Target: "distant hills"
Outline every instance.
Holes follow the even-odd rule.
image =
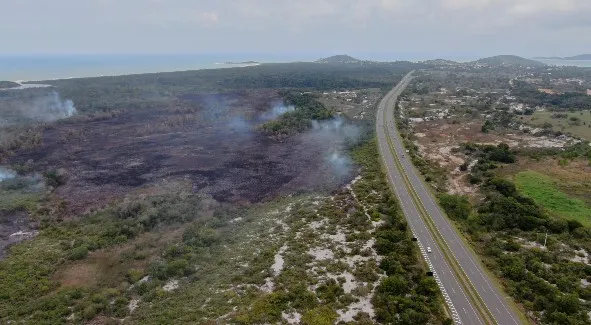
[[[532,66],[530,67],[539,66],[543,66],[547,65],[538,61],[532,60],[517,56],[513,55],[499,55],[494,57],[483,58],[473,62],[472,63],[480,64],[484,64],[494,66],[506,66],[510,65],[519,66]]]
[[[457,65],[461,64],[455,61],[444,59],[432,59],[430,60],[422,61],[421,63],[425,64],[434,65]]]
[[[21,85],[19,84],[14,82],[8,81],[0,81],[0,89],[4,89],[17,87]]]
[[[493,57],[482,58],[478,60],[470,62],[462,63],[444,59],[435,59],[418,62],[422,64],[441,66],[473,66],[477,65],[498,66],[510,66],[533,67],[542,67],[548,65],[539,61],[524,58],[519,56],[511,55],[498,55]],[[376,64],[380,62],[360,60],[348,55],[335,55],[314,61],[315,63],[330,64]]]
[[[538,57],[535,59],[541,59],[560,60],[591,60],[591,54],[582,54],[580,55],[573,56],[567,57]]]
[[[336,64],[354,64],[361,63],[362,61],[348,55],[336,55],[329,57],[320,59],[314,62],[317,62],[315,63]]]

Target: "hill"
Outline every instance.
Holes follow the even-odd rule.
[[[455,65],[459,65],[459,63],[455,61],[443,59],[434,59],[430,60],[427,60],[420,63],[431,65],[448,65],[446,66]]]
[[[512,55],[500,55],[481,59],[471,63],[491,65],[494,66],[505,66],[509,65],[520,66],[544,66],[547,64],[537,61],[523,58],[518,56]]]
[[[568,57],[562,58],[565,60],[591,60],[591,54],[582,54],[580,55],[579,55]]]
[[[19,84],[14,82],[8,81],[0,81],[0,89],[4,89],[17,87],[20,86]]]
[[[362,62],[361,60],[352,57],[347,55],[336,55],[329,57],[320,59],[314,62],[316,62],[316,63],[337,64],[354,64]]]
[[[567,57],[536,57],[536,59],[541,59],[560,60],[591,60],[591,54],[582,54],[580,55],[573,56]]]

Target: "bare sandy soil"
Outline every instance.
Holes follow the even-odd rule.
[[[481,132],[482,121],[464,121],[454,124],[450,119],[436,120],[413,123],[416,139],[416,143],[419,147],[421,154],[427,159],[435,162],[449,171],[449,192],[455,194],[475,194],[478,187],[469,183],[466,178],[468,172],[463,172],[458,168],[468,159],[461,153],[455,153],[453,149],[459,147],[462,143],[469,142],[496,145],[504,142],[513,148],[522,148],[526,147],[535,148],[556,148],[565,147],[568,143],[568,139],[549,138],[544,136],[540,137],[529,135],[520,131],[514,131],[503,133],[485,133]]]

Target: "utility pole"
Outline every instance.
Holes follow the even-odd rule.
[[[543,247],[546,247],[547,240],[548,236],[548,232],[546,232],[544,243]]]

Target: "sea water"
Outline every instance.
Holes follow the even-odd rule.
[[[225,64],[229,62],[243,62],[247,61],[266,62],[288,62],[298,60],[297,56],[246,54],[209,55],[201,54],[163,54],[159,55],[137,54],[113,55],[108,54],[104,55],[44,55],[0,56],[0,80],[19,81],[27,81],[107,76],[144,73],[212,69],[241,66],[237,64]]]
[[[591,60],[571,60],[549,59],[534,59],[536,60],[544,63],[549,65],[564,66],[589,67],[591,67]]]

